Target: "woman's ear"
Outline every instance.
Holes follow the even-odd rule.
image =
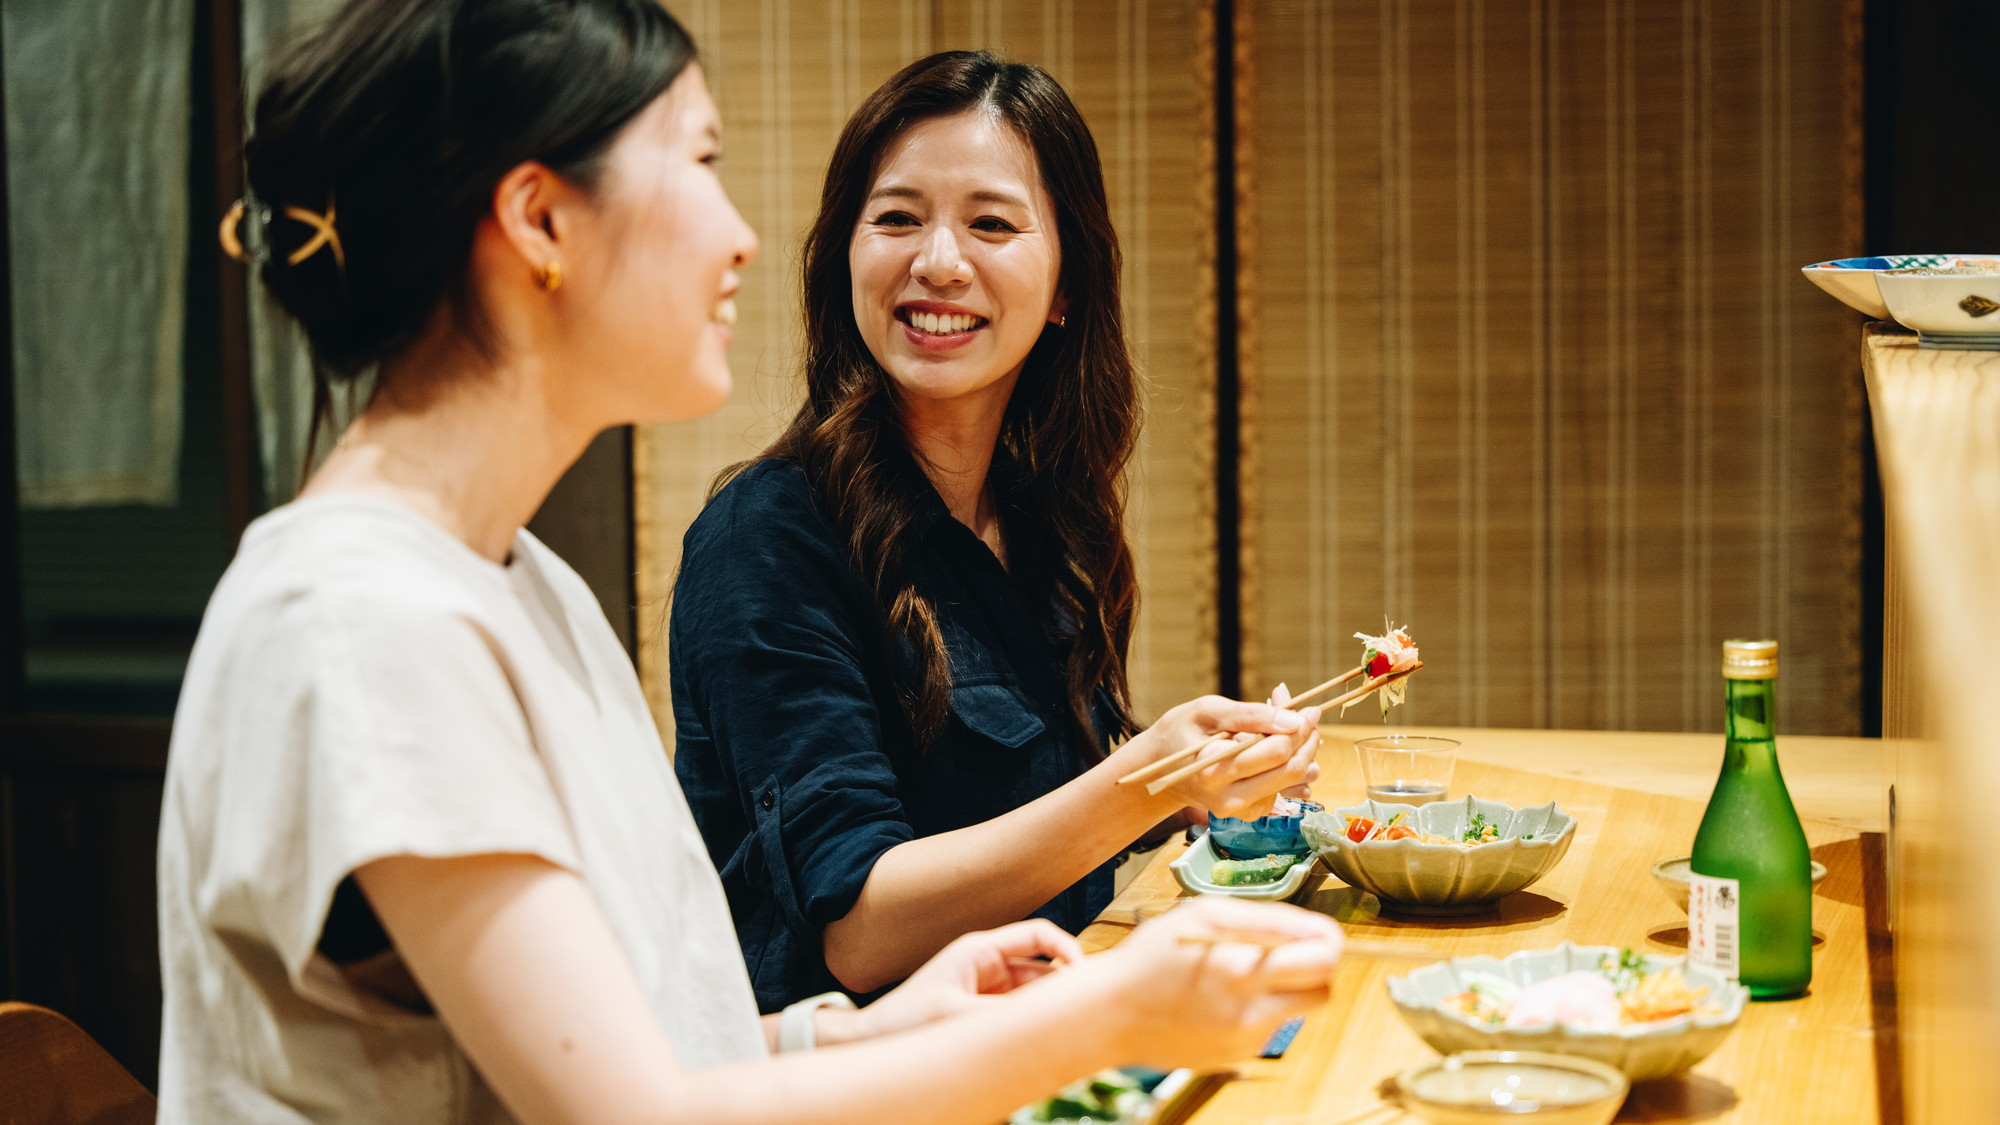
[[[1059,291],[1052,302],[1046,322],[1062,326],[1066,325],[1068,305],[1066,296]]]
[[[523,270],[540,281],[552,268],[559,277],[566,223],[564,211],[572,189],[560,176],[543,164],[531,161],[513,167],[495,186],[492,202],[492,215],[504,242],[519,255]]]

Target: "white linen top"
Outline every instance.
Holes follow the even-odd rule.
[[[158,857],[160,934],[165,997],[160,1122],[491,1122],[511,1119],[421,997],[363,985],[317,950],[336,887],[359,866],[389,855],[532,854],[578,873],[593,891],[681,1062],[691,1068],[765,1056],[765,1041],[721,886],[675,778],[628,658],[582,579],[524,530],[502,567],[414,512],[386,500],[344,496],[300,500],[253,523],[209,605],[186,674],[172,735]]]

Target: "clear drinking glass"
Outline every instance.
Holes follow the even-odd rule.
[[[1444,798],[1449,787],[1459,744],[1456,740],[1431,736],[1392,734],[1360,739],[1355,742],[1368,798],[1379,802],[1421,805]]]

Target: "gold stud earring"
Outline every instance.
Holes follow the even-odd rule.
[[[559,262],[552,260],[533,268],[533,279],[536,285],[546,291],[555,292],[562,284],[562,272]]]
[[[1058,317],[1056,322],[1059,328],[1066,328],[1067,324],[1067,319],[1066,314],[1063,314]]]

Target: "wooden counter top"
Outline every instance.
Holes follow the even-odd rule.
[[[1723,752],[1719,679],[1716,734],[1426,727],[1396,727],[1406,733],[1436,735],[1459,740],[1461,759],[1681,798],[1705,804],[1719,772]],[[1778,750],[1788,790],[1800,815],[1870,832],[1886,831],[1886,794],[1901,741],[1866,738],[1779,735]],[[1344,750],[1356,739],[1383,732],[1387,728],[1351,722],[1323,722],[1322,735],[1330,749]]]
[[[1643,1085],[1629,1099],[1618,1121],[1818,1125],[1899,1120],[1894,1049],[1876,1030],[1894,1022],[1881,922],[1885,914],[1881,836],[1841,824],[1808,819],[1808,841],[1830,872],[1815,898],[1814,981],[1809,995],[1798,1000],[1751,1004],[1736,1030],[1718,1051],[1685,1075]],[[1448,919],[1407,918],[1381,912],[1377,901],[1325,876],[1309,880],[1301,902],[1341,918],[1353,936],[1430,948],[1450,956],[1507,953],[1571,942],[1618,945],[1670,956],[1685,953],[1685,918],[1649,876],[1653,861],[1688,852],[1703,802],[1493,765],[1467,755],[1451,788],[1520,805],[1553,799],[1578,819],[1577,837],[1564,860],[1539,883],[1502,901],[1494,914]],[[1375,1092],[1381,1080],[1435,1055],[1397,1016],[1383,982],[1409,966],[1357,958],[1341,966],[1330,1005],[1308,1020],[1283,1060],[1256,1060],[1193,1117],[1194,1125],[1379,1125],[1406,1119]],[[1172,907],[1183,897],[1166,866],[1181,845],[1165,848],[1082,936],[1093,951],[1116,944],[1137,922]],[[1316,797],[1330,805],[1360,800],[1360,781],[1351,750],[1337,742],[1322,753]],[[1627,750],[1648,745],[1712,779],[1704,736],[1615,736]],[[1633,752],[1631,769],[1675,772]],[[1521,745],[1558,746],[1569,741],[1539,732]],[[1571,746],[1545,760],[1582,752]]]

